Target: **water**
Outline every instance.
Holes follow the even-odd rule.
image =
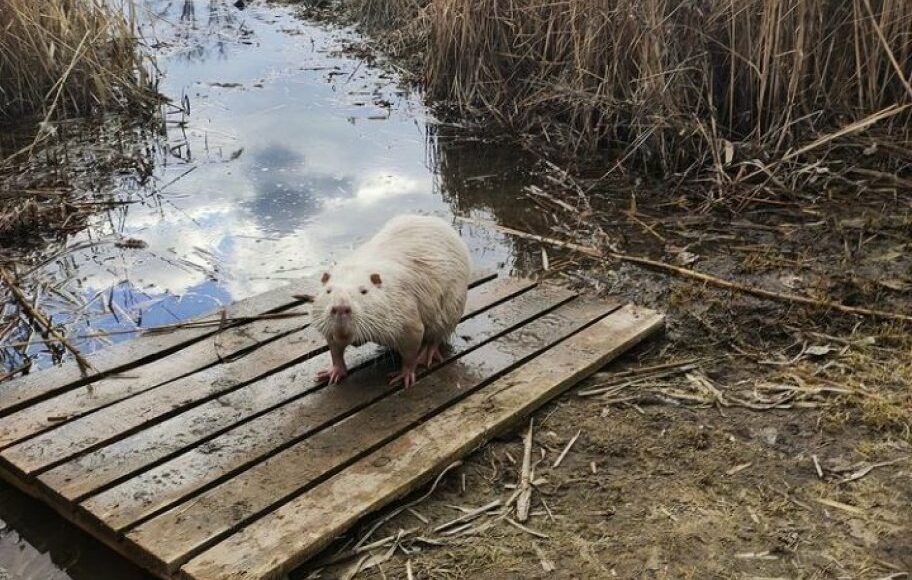
[[[516,201],[529,176],[528,165],[511,149],[443,138],[416,93],[402,88],[394,75],[337,52],[354,33],[328,29],[298,20],[285,8],[258,6],[239,11],[229,2],[214,0],[137,0],[149,38],[155,38],[164,93],[178,103],[189,104],[189,113],[170,108],[167,135],[152,144],[153,178],[140,186],[128,178],[114,182],[116,195],[136,202],[100,214],[82,231],[66,240],[66,248],[41,273],[86,306],[75,308],[50,299],[44,307],[75,336],[175,322],[314,273],[377,230],[390,217],[408,211],[451,217],[458,214],[522,224],[541,223],[540,209]],[[4,568],[15,578],[133,578],[140,573],[27,497],[0,485],[0,579]],[[480,228],[460,226],[477,266],[521,268],[524,254],[507,239]],[[39,365],[50,365],[50,356],[40,344],[28,351]],[[102,340],[76,339],[83,352],[104,347]],[[123,247],[122,239],[141,240],[143,247]],[[130,337],[114,334],[111,343]]]
[[[141,186],[130,180],[115,181],[114,194],[135,202],[101,214],[85,230],[69,239],[64,258],[53,260],[43,271],[51,280],[67,280],[64,291],[89,305],[75,308],[50,296],[43,305],[87,353],[132,335],[114,334],[104,341],[95,338],[99,331],[120,331],[172,323],[316,272],[378,229],[389,217],[406,212],[493,217],[492,210],[539,219],[537,208],[516,206],[516,194],[529,173],[513,150],[478,143],[454,143],[442,137],[416,93],[402,88],[395,76],[337,52],[355,34],[345,30],[331,30],[302,21],[283,8],[262,6],[239,10],[226,0],[145,0],[139,4],[148,39],[155,39],[163,92],[177,103],[189,103],[189,115],[169,107],[167,137],[154,142],[152,179]],[[516,266],[514,246],[496,234],[463,226],[462,231],[478,266]],[[41,367],[51,363],[50,353],[40,344],[30,347],[30,355]],[[140,240],[145,247],[121,247],[123,239]]]

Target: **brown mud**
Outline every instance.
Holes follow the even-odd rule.
[[[446,475],[430,498],[403,512],[366,536],[376,517],[352,533],[350,543],[403,536],[324,571],[323,577],[348,574],[361,565],[360,578],[419,578],[596,578],[902,578],[912,570],[912,433],[912,342],[907,325],[816,311],[720,290],[624,264],[602,263],[521,239],[527,260],[541,262],[544,250],[551,271],[544,273],[667,312],[667,334],[633,352],[534,415],[534,486],[532,514],[522,530],[507,521],[516,515],[497,506],[465,528],[433,529],[493,500],[508,502],[520,477],[524,430],[483,447]],[[909,247],[912,204],[907,196],[884,193],[861,199],[825,199],[752,206],[741,212],[693,210],[683,195],[671,206],[668,194],[638,195],[635,206],[617,192],[591,195],[593,209],[574,226],[571,212],[553,200],[574,204],[572,194],[543,201],[543,214],[555,212],[549,228],[492,207],[503,226],[592,244],[601,234],[623,249],[759,287],[905,313],[911,312]],[[580,436],[557,469],[552,464],[578,431]],[[671,367],[649,372],[657,364]]]
[[[906,578],[912,571],[912,344],[910,324],[805,307],[786,300],[762,299],[625,263],[594,259],[550,244],[515,237],[516,261],[525,271],[604,294],[617,295],[667,313],[667,334],[627,355],[535,414],[533,508],[524,528],[515,525],[515,488],[520,482],[524,428],[484,446],[446,474],[426,500],[426,489],[366,521],[300,574],[305,577],[428,578]],[[912,310],[912,191],[900,181],[887,185],[822,174],[792,191],[772,193],[749,183],[719,188],[717,182],[647,182],[637,177],[586,179],[611,165],[585,160],[565,170],[543,159],[537,180],[510,179],[478,163],[536,150],[511,137],[479,138],[477,131],[468,143],[453,139],[437,151],[443,182],[453,175],[453,214],[472,217],[482,211],[507,228],[602,250],[643,256],[763,290],[908,315]],[[391,47],[384,37],[350,48],[360,56],[371,54],[382,67]],[[495,501],[501,502],[465,524],[438,527]],[[394,68],[420,66],[415,54],[392,53]],[[558,468],[552,465],[578,432],[578,438]],[[308,9],[307,15],[333,19],[340,15]],[[860,134],[857,143],[880,138]]]

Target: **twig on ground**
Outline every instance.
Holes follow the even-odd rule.
[[[863,478],[877,468],[896,464],[910,459],[910,455],[892,460],[867,465],[862,467],[838,482],[840,484],[845,484]]]
[[[479,508],[469,511],[461,516],[437,526],[433,530],[436,534],[446,529],[475,519],[483,515],[489,511],[501,505],[501,501],[497,499]]]
[[[410,502],[395,509],[388,514],[380,518],[372,525],[370,529],[352,549],[356,549],[365,543],[376,530],[382,525],[397,516],[404,511],[424,501],[433,494],[443,477],[452,470],[462,465],[462,461],[457,461],[452,463],[441,471],[441,473],[436,477],[429,490],[424,494],[418,498]]]
[[[525,526],[515,520],[511,518],[507,517],[506,521],[518,529],[539,538],[546,539],[550,537],[545,534],[532,529]]]
[[[781,293],[749,286],[701,272],[640,256],[629,255],[611,251],[603,252],[596,248],[544,237],[508,228],[489,222],[468,218],[457,218],[463,221],[473,223],[505,233],[580,252],[594,258],[610,258],[642,266],[647,268],[676,274],[722,288],[776,301],[801,304],[826,310],[833,310],[847,314],[857,315],[908,322],[912,322],[912,315],[867,308],[849,306],[841,303],[788,293]]]
[[[524,523],[528,518],[531,502],[532,485],[531,484],[531,457],[533,433],[533,419],[530,419],[529,425],[525,439],[523,460],[521,470],[521,477],[518,490],[519,494],[516,500],[516,510],[517,520]]]
[[[558,468],[566,456],[581,434],[581,430],[578,430],[574,436],[567,444],[561,453],[552,465],[552,468]]]

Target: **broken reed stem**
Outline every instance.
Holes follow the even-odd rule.
[[[581,430],[578,430],[576,434],[573,437],[567,444],[561,453],[552,465],[552,468],[558,468],[565,458],[581,434]]]
[[[89,333],[72,336],[71,340],[83,340],[129,334],[145,335],[169,333],[185,329],[213,327],[227,328],[260,320],[276,320],[307,316],[310,312],[278,312],[276,313],[267,313],[254,316],[234,317],[221,317],[216,319],[193,320],[185,322],[151,327]],[[50,337],[40,340],[34,340],[8,344],[9,347],[25,347],[37,344],[48,344],[60,341],[57,337]]]
[[[37,309],[33,307],[16,282],[15,277],[7,270],[0,265],[0,278],[9,289],[18,304],[26,313],[32,321],[41,327],[44,333],[51,336],[73,354],[83,376],[87,376],[88,371],[92,369],[91,365],[75,347],[55,328],[50,320],[41,312]]]
[[[511,235],[576,251],[592,257],[601,259],[610,258],[638,265],[646,268],[674,274],[706,283],[713,286],[781,302],[795,303],[826,310],[834,310],[842,313],[882,319],[912,322],[912,315],[867,308],[850,306],[837,302],[788,293],[781,293],[749,286],[694,270],[673,265],[646,257],[629,255],[611,251],[604,252],[594,247],[575,244],[524,232],[481,220],[470,218],[456,217],[461,221],[493,229]]]
[[[826,310],[834,310],[847,314],[857,315],[908,322],[912,322],[912,316],[899,313],[859,307],[848,306],[838,302],[813,298],[789,293],[781,293],[748,286],[740,283],[643,257],[609,252],[606,254],[612,258],[658,270],[678,274],[682,276],[702,281],[708,284],[727,289],[777,301],[801,304]]]
[[[520,484],[518,488],[519,492],[516,501],[516,514],[518,522],[525,522],[528,518],[531,505],[531,495],[532,491],[531,480],[531,458],[534,420],[531,418],[529,424],[524,443],[524,451],[523,460],[521,468],[521,475]]]
[[[869,0],[864,0],[865,7],[873,27],[882,46],[890,62],[902,84],[911,99],[912,99],[912,86],[903,71],[890,45],[885,36],[881,27],[878,23]]]

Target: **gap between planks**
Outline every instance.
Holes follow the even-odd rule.
[[[215,333],[211,340],[202,338],[182,349],[130,370],[128,374],[120,373],[113,376],[101,377],[87,385],[74,387],[47,399],[39,401],[7,416],[0,425],[0,450],[46,431],[51,431],[90,413],[222,363],[227,363],[279,339],[285,338],[292,339],[309,325],[309,317],[300,317],[270,320],[256,320]],[[475,273],[471,285],[476,286],[491,280],[490,274]]]
[[[124,343],[112,346],[86,357],[96,372],[84,377],[76,361],[68,360],[61,365],[16,378],[0,385],[0,417],[8,414],[76,387],[83,386],[106,376],[145,364],[178,351],[200,340],[220,332],[218,327],[187,327],[161,334],[144,334]],[[277,289],[232,304],[223,309],[227,318],[240,319],[257,315],[282,311],[300,304],[302,300],[293,298],[292,293],[315,282],[311,279],[306,279],[297,283]],[[244,321],[233,321],[228,327],[240,326]],[[204,320],[212,317],[211,313],[198,319],[192,320]]]
[[[133,552],[126,547],[119,537],[111,534],[109,529],[99,526],[100,522],[96,518],[90,517],[80,510],[73,510],[73,505],[67,502],[49,490],[46,486],[38,485],[36,480],[26,477],[17,469],[11,470],[0,461],[0,478],[8,481],[27,494],[42,500],[47,503],[67,519],[97,538],[114,550],[132,560]],[[478,312],[482,312],[516,296],[536,286],[536,282],[506,278],[497,278],[496,274],[476,274],[476,281],[470,286],[474,289],[487,282],[497,279],[498,282],[509,282],[506,286],[512,285],[512,291],[505,291],[499,296],[494,295],[483,298],[488,302],[477,304]]]
[[[63,364],[0,383],[0,417],[72,389],[89,384],[102,378],[147,364],[172,354],[203,339],[217,334],[227,329],[251,324],[243,319],[282,311],[302,304],[306,300],[296,295],[312,293],[320,286],[317,277],[308,277],[287,285],[235,302],[217,311],[187,321],[220,320],[223,314],[228,321],[224,327],[190,326],[162,333],[146,333],[126,342],[109,347],[86,357],[94,372],[85,376],[75,360],[66,360]],[[484,283],[498,276],[494,271],[474,271],[471,286]]]
[[[138,392],[129,397],[38,434],[0,451],[0,457],[27,474],[39,473],[62,463],[74,456],[90,452],[110,442],[130,435],[177,414],[189,407],[221,396],[317,355],[326,350],[325,339],[313,329],[305,328],[287,335],[280,341],[271,341],[252,351],[244,358],[208,367],[174,381]],[[31,422],[35,420],[26,408],[23,412]],[[167,359],[152,364],[167,364]]]

